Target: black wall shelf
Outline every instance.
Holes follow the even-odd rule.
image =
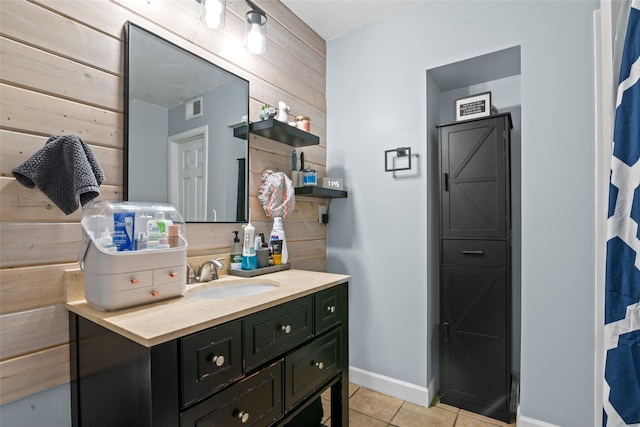
[[[263,120],[258,122],[250,123],[248,132],[295,147],[301,147],[315,145],[319,145],[319,137],[290,125],[272,118],[272,119]],[[247,126],[234,127],[234,136],[238,138],[248,139],[247,130]]]
[[[315,186],[308,186],[304,187],[295,187],[295,195],[314,197],[323,198],[347,198],[347,192],[342,190],[338,190],[327,188]]]

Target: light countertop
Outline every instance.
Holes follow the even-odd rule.
[[[114,311],[102,311],[88,304],[86,300],[68,301],[65,307],[70,311],[143,345],[149,347],[221,324],[270,307],[347,282],[351,276],[328,273],[300,270],[287,270],[249,278],[240,278],[232,276],[224,276],[215,281],[188,285],[184,296],[126,309]],[[256,295],[221,299],[196,298],[188,295],[193,291],[205,287],[220,286],[224,284],[259,281],[268,282],[279,285],[276,289]]]

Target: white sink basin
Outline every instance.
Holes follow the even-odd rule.
[[[236,298],[264,293],[277,289],[280,285],[267,281],[245,281],[241,282],[236,282],[227,284],[221,283],[194,289],[186,293],[188,296],[193,298],[216,299]]]

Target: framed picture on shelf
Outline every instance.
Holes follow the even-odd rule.
[[[457,121],[473,119],[491,115],[491,92],[486,92],[477,94],[471,96],[455,99],[455,120]]]

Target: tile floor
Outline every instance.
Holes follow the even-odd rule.
[[[516,427],[516,422],[509,424],[450,406],[440,403],[428,408],[423,407],[350,383],[349,392],[350,397],[349,402],[350,407],[349,414],[350,427]],[[329,392],[325,392],[322,397],[322,401],[326,418],[323,422],[326,426],[331,427]]]

